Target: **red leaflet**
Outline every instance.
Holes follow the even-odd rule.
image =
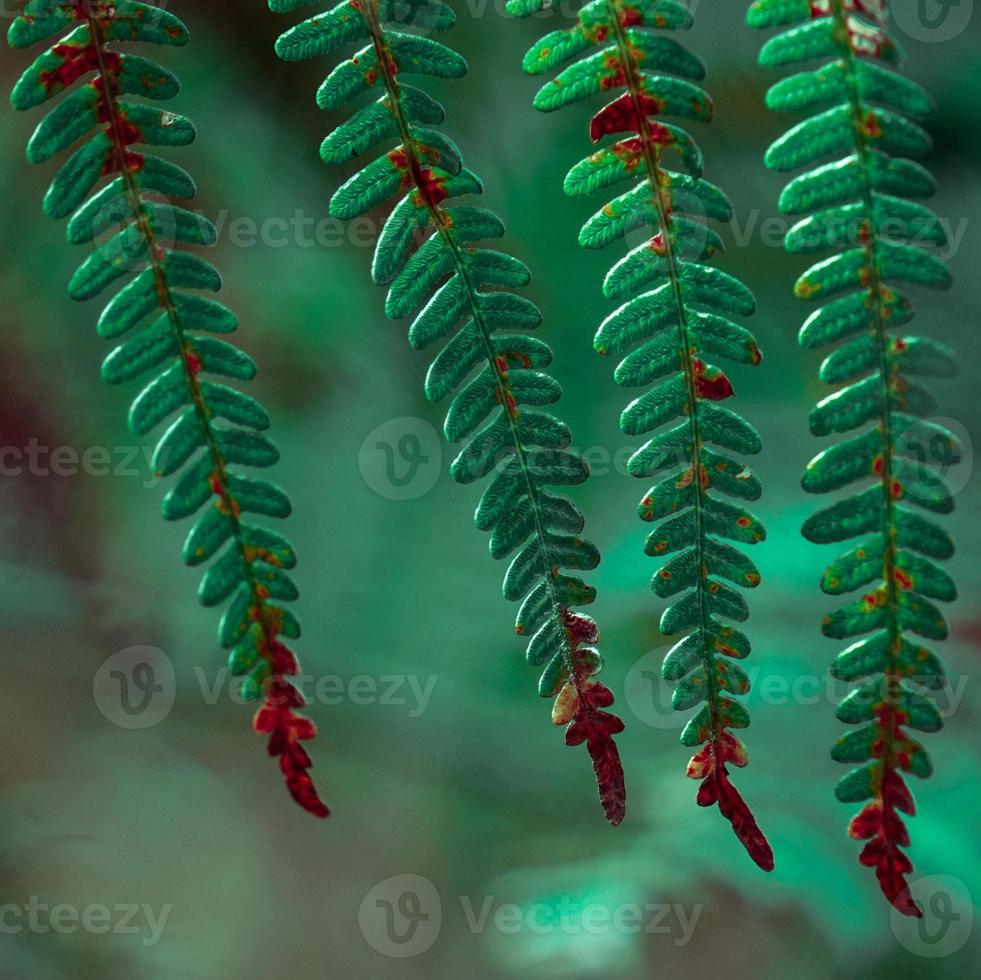
[[[556,725],[568,724],[565,735],[566,745],[575,746],[585,742],[595,771],[601,804],[608,821],[613,825],[620,824],[625,814],[626,793],[622,766],[613,736],[625,729],[622,720],[612,713],[603,710],[614,703],[614,696],[606,686],[592,678],[598,668],[598,654],[591,645],[600,638],[595,623],[590,617],[565,609],[563,613],[563,620],[570,643],[574,648],[576,661],[572,676],[560,689],[553,704],[552,719]]]
[[[575,746],[585,741],[595,771],[601,803],[608,821],[613,825],[619,824],[624,817],[626,796],[623,769],[613,737],[624,729],[624,722],[614,714],[599,709],[613,704],[614,697],[606,686],[596,681],[583,681],[578,688],[577,711],[565,734],[566,745]]]
[[[286,778],[287,787],[294,800],[304,809],[318,817],[324,818],[329,815],[329,808],[321,801],[308,771],[313,766],[309,756],[299,742],[314,738],[317,730],[313,723],[293,710],[306,704],[303,697],[285,675],[296,673],[297,665],[294,654],[283,644],[277,640],[271,643],[270,665],[273,673],[267,684],[264,703],[255,716],[253,724],[257,734],[269,735],[268,750],[270,756],[279,757],[281,770]]]
[[[911,861],[899,848],[909,846],[910,841],[907,828],[897,809],[913,815],[915,808],[911,795],[901,776],[895,770],[886,768],[883,773],[880,797],[866,805],[849,824],[848,832],[851,837],[868,841],[859,855],[859,861],[865,866],[875,868],[881,891],[900,912],[913,917],[922,917],[922,910],[911,897],[905,876],[912,872]]]
[[[728,732],[720,731],[693,756],[689,763],[687,774],[690,778],[703,779],[696,796],[697,805],[706,807],[717,803],[721,814],[730,822],[735,833],[755,863],[766,872],[774,869],[774,858],[771,846],[745,802],[729,779],[726,761],[738,766],[746,766],[747,758],[743,744]]]

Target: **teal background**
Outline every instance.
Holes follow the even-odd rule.
[[[706,60],[718,119],[695,134],[706,154],[706,175],[730,194],[740,228],[757,229],[719,261],[755,291],[760,309],[751,323],[766,357],[758,369],[732,369],[738,409],[762,430],[765,451],[754,464],[766,491],[757,508],[770,537],[753,551],[765,581],[750,597],[753,680],[750,766],[735,779],[775,846],[777,870],[769,877],[752,866],[718,812],[698,809],[677,736],[685,719],[664,709],[669,693],[645,677],[665,652],[636,503],[647,485],[603,466],[576,494],[604,560],[592,577],[608,682],[629,728],[619,740],[628,776],[628,818],[616,831],[603,823],[585,751],[564,748],[512,631],[514,609],[500,597],[502,571],[471,521],[479,490],[449,480],[450,447],[429,454],[428,493],[403,502],[379,494],[378,456],[365,437],[390,419],[416,418],[439,430],[443,412],[421,394],[428,356],[411,350],[369,278],[370,236],[326,245],[235,245],[232,221],[321,217],[344,175],[320,164],[316,147],[334,122],[315,107],[313,92],[331,64],[283,65],[271,54],[274,38],[294,21],[255,3],[169,5],[192,28],[191,46],[158,54],[185,84],[173,107],[196,121],[199,141],[172,155],[197,177],[200,209],[224,226],[212,258],[227,278],[223,297],[243,318],[238,340],[261,368],[253,389],[270,410],[283,459],[274,476],[292,494],[296,513],[285,528],[300,549],[300,658],[312,676],[436,678],[430,702],[416,718],[410,704],[357,704],[366,694],[314,706],[316,779],[335,814],[324,825],[291,804],[244,708],[226,694],[209,706],[201,686],[221,680],[215,613],[195,605],[198,575],[178,560],[186,527],[165,524],[144,461],[128,476],[6,476],[1,480],[3,679],[0,689],[0,903],[139,904],[172,908],[159,944],[134,934],[0,934],[0,978],[167,980],[354,977],[798,978],[960,977],[978,975],[979,929],[951,956],[897,926],[844,828],[854,809],[836,803],[829,748],[841,729],[823,686],[839,644],[821,637],[819,620],[831,603],[816,587],[828,551],[805,543],[797,529],[816,504],[799,490],[801,468],[823,445],[807,433],[806,412],[827,390],[815,379],[820,356],[798,349],[795,333],[810,307],[793,299],[790,285],[806,264],[762,239],[758,223],[773,215],[784,178],[762,168],[763,149],[793,121],[765,112],[762,94],[776,77],[754,64],[763,37],[743,26],[743,3],[703,0],[687,43]],[[588,150],[586,106],[544,117],[530,106],[540,81],[521,75],[522,52],[563,15],[517,23],[471,0],[445,40],[469,58],[472,72],[460,82],[425,85],[447,104],[447,126],[511,231],[504,246],[528,263],[565,398],[558,409],[595,463],[631,445],[616,422],[630,395],[612,382],[613,363],[592,353],[592,333],[611,308],[598,286],[620,248],[589,254],[576,245],[577,226],[603,202],[565,199],[560,178]],[[116,463],[133,443],[124,418],[133,393],[101,384],[98,368],[109,347],[94,331],[98,306],[73,304],[64,286],[85,253],[64,243],[64,227],[41,216],[40,199],[55,168],[28,166],[22,149],[38,119],[4,110],[0,127],[0,444],[109,448]],[[934,208],[967,231],[951,263],[953,291],[912,294],[920,313],[911,328],[955,345],[966,367],[959,381],[936,385],[941,416],[979,443],[980,285],[981,12],[962,35],[940,45],[905,38],[910,74],[937,95]],[[921,813],[910,822],[916,876],[954,875],[959,915],[981,900],[978,801],[981,754],[978,477],[968,455],[956,513],[946,521],[960,548],[949,567],[961,587],[943,653],[956,691],[945,730],[927,739],[937,772],[915,788]],[[93,697],[94,674],[110,654],[140,644],[163,650],[176,671],[176,705],[158,726],[131,732],[110,723]],[[442,929],[430,950],[402,960],[380,954],[358,921],[363,899],[378,883],[400,873],[425,877],[442,897]],[[679,932],[588,931],[561,917],[571,902],[607,909],[667,902],[699,915],[687,945]],[[465,910],[488,897],[529,910],[548,928],[470,930]],[[7,90],[31,56],[3,49],[0,72]],[[805,699],[785,693],[805,680]]]

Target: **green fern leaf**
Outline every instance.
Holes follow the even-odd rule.
[[[719,235],[697,219],[730,220],[733,210],[723,191],[701,177],[702,155],[691,135],[665,117],[708,121],[713,113],[711,98],[699,86],[705,66],[667,32],[691,25],[691,12],[670,0],[591,0],[580,9],[574,26],[547,34],[525,55],[524,70],[531,74],[562,68],[537,94],[534,105],[545,112],[607,91],[621,94],[592,117],[589,136],[597,143],[609,134],[630,134],[573,166],[564,182],[566,193],[576,198],[628,180],[633,185],[587,220],[578,239],[585,248],[606,247],[637,228],[651,228],[652,237],[614,264],[603,284],[604,295],[623,302],[599,327],[594,345],[599,353],[623,355],[614,377],[623,387],[649,387],[626,407],[619,421],[624,432],[637,437],[654,433],[628,459],[627,471],[643,479],[667,472],[640,501],[640,517],[655,524],[644,550],[664,562],[651,581],[655,595],[670,600],[659,625],[664,634],[686,634],[665,658],[664,677],[677,683],[673,705],[680,711],[705,703],[681,734],[684,745],[702,746],[689,763],[688,775],[702,781],[696,800],[702,806],[717,804],[754,861],[767,871],[774,867],[771,847],[729,777],[728,765],[746,765],[745,748],[727,729],[747,726],[749,714],[733,696],[748,692],[749,677],[729,660],[749,654],[748,641],[723,621],[747,619],[748,610],[739,588],[757,586],[760,573],[743,553],[722,539],[750,545],[766,536],[760,521],[743,508],[721,500],[722,495],[748,502],[760,496],[760,483],[743,464],[709,447],[746,455],[760,452],[760,439],[752,425],[719,403],[734,393],[727,377],[708,357],[758,364],[761,355],[751,334],[732,318],[753,312],[753,295],[738,279],[705,263],[723,247]],[[542,6],[534,0],[512,0],[507,9],[517,17],[533,13]],[[663,156],[677,153],[687,172],[668,169]]]
[[[186,200],[195,194],[194,182],[181,168],[142,151],[144,146],[182,146],[194,140],[194,127],[184,116],[122,96],[169,99],[179,91],[176,77],[153,61],[118,49],[122,42],[181,45],[189,39],[183,22],[159,7],[130,0],[80,3],[69,0],[30,0],[8,29],[9,44],[20,49],[61,36],[16,82],[10,101],[16,109],[32,109],[71,89],[44,117],[28,144],[27,159],[40,164],[84,139],[57,173],[44,200],[44,210],[55,219],[69,217],[68,241],[86,245],[116,228],[79,267],[69,283],[69,294],[78,301],[95,298],[125,276],[130,280],[106,305],[97,325],[101,337],[118,342],[101,367],[104,380],[114,384],[144,378],[144,386],[132,404],[128,422],[135,435],[144,436],[177,414],[156,445],[151,464],[159,477],[181,474],[164,499],[163,516],[171,521],[198,515],[182,551],[187,565],[208,565],[200,584],[199,599],[205,607],[228,603],[218,633],[234,674],[245,675],[244,692],[261,702],[253,724],[258,733],[269,736],[269,753],[278,757],[291,795],[305,809],[321,818],[328,814],[309,776],[311,761],[300,743],[315,736],[314,725],[296,711],[304,700],[289,678],[298,672],[297,660],[283,641],[299,636],[299,623],[282,604],[297,599],[298,591],[288,572],[297,561],[291,544],[277,532],[253,523],[250,514],[284,518],[291,510],[287,496],[273,484],[237,473],[233,467],[269,468],[280,454],[262,432],[271,422],[255,398],[210,377],[249,380],[256,371],[251,359],[227,342],[208,335],[234,332],[238,319],[222,304],[192,291],[218,291],[222,279],[211,264],[182,247],[212,244],[217,236],[211,222],[183,207],[157,199]]]
[[[599,551],[580,536],[584,522],[577,507],[553,488],[576,485],[589,477],[585,460],[569,449],[572,434],[563,422],[541,409],[559,400],[561,387],[544,370],[552,359],[548,345],[528,335],[543,319],[536,305],[512,291],[527,284],[531,275],[523,262],[482,244],[505,235],[501,218],[486,208],[447,202],[482,192],[480,180],[463,166],[458,148],[438,131],[421,128],[442,122],[443,107],[403,80],[406,74],[456,79],[467,70],[464,59],[427,34],[452,25],[452,11],[440,3],[347,0],[286,32],[275,46],[282,57],[292,61],[324,54],[355,41],[368,41],[367,46],[332,70],[317,95],[323,109],[339,108],[364,91],[378,89],[378,98],[336,127],[324,141],[321,157],[335,163],[363,154],[379,141],[398,144],[360,169],[332,196],[330,214],[345,220],[392,199],[397,199],[378,239],[371,273],[376,283],[390,285],[384,311],[393,318],[413,316],[407,339],[417,350],[442,344],[428,371],[424,392],[433,401],[451,398],[444,425],[446,439],[465,443],[449,470],[461,484],[491,477],[474,514],[477,527],[489,532],[492,557],[510,560],[502,586],[506,599],[522,602],[515,629],[528,638],[526,660],[542,670],[538,693],[554,699],[552,721],[566,727],[567,745],[586,744],[596,772],[602,806],[611,824],[623,819],[625,800],[622,770],[613,737],[624,724],[607,710],[614,697],[595,677],[601,666],[595,622],[572,608],[592,601],[595,592],[576,574],[598,565]],[[271,10],[288,11],[303,5],[293,0],[270,0]],[[596,79],[587,72],[569,87],[585,91]],[[672,56],[667,46],[648,49],[650,59]],[[425,29],[416,36],[395,28]]]
[[[850,836],[866,842],[859,861],[874,868],[883,893],[903,914],[922,916],[905,882],[913,867],[902,849],[910,840],[899,811],[912,814],[914,804],[903,773],[925,778],[933,770],[926,751],[903,730],[937,731],[942,720],[933,703],[909,683],[930,687],[942,684],[943,668],[934,654],[909,642],[904,633],[940,640],[948,634],[944,617],[932,600],[952,601],[957,593],[952,578],[934,562],[949,557],[954,547],[946,532],[912,508],[943,514],[954,508],[952,494],[939,474],[925,475],[925,444],[947,446],[946,461],[958,458],[956,440],[944,427],[922,418],[936,410],[933,396],[910,375],[950,376],[957,368],[953,352],[929,338],[898,336],[890,330],[911,318],[908,299],[893,288],[897,282],[945,289],[951,282],[944,264],[927,247],[946,242],[936,214],[910,198],[930,197],[936,186],[927,169],[905,157],[925,154],[931,139],[914,120],[928,115],[933,105],[924,89],[878,62],[899,62],[899,49],[889,33],[885,5],[846,0],[756,0],[747,17],[754,27],[793,26],[763,45],[760,63],[780,66],[813,57],[833,59],[820,69],[792,76],[772,86],[766,101],[773,108],[812,113],[769,148],[765,162],[777,171],[810,167],[787,185],[780,197],[781,210],[805,216],[786,235],[787,251],[802,253],[838,250],[810,267],[796,282],[796,295],[824,303],[801,329],[800,344],[811,349],[844,340],[823,362],[819,374],[826,383],[844,385],[812,410],[809,427],[814,434],[846,433],[872,425],[819,453],[806,468],[802,488],[811,493],[832,492],[871,480],[872,485],[817,512],[804,524],[803,535],[816,543],[862,540],[826,567],[820,586],[829,595],[863,594],[825,616],[824,635],[842,640],[872,632],[839,655],[832,672],[846,681],[864,679],[838,708],[838,719],[861,727],[844,735],[831,752],[836,761],[864,764],[841,779],[835,792],[841,802],[869,802],[850,824]]]

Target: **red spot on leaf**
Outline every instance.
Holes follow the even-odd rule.
[[[641,94],[636,101],[630,92],[626,92],[610,103],[594,115],[590,123],[590,138],[597,143],[604,135],[627,131],[640,132],[645,123],[646,116],[659,114],[662,110],[664,103],[660,100]],[[642,115],[638,115],[638,101]]]
[[[698,397],[714,401],[720,401],[733,395],[733,390],[728,378],[720,369],[706,365],[696,359],[693,363],[695,389]]]
[[[862,122],[862,129],[864,134],[869,137],[874,139],[878,139],[882,137],[883,131],[875,111],[870,109],[865,116]]]
[[[65,89],[84,75],[99,68],[98,52],[94,45],[81,46],[69,44],[57,44],[50,50],[62,60],[57,68],[40,72],[39,82],[50,95]]]
[[[446,177],[436,173],[431,168],[424,168],[420,170],[417,183],[420,193],[434,208],[447,198],[447,192],[445,187]]]
[[[623,27],[630,27],[642,24],[643,18],[640,10],[635,7],[626,6],[622,8],[620,20]]]
[[[658,123],[649,123],[647,128],[649,139],[654,143],[662,147],[667,147],[675,144],[675,137],[667,127]]]

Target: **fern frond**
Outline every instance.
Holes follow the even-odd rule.
[[[256,732],[269,736],[269,754],[278,758],[290,792],[299,805],[318,817],[328,816],[308,773],[312,761],[300,743],[315,736],[314,725],[296,711],[305,701],[289,679],[299,668],[285,641],[299,637],[300,624],[285,604],[298,596],[289,571],[297,562],[292,544],[278,532],[253,522],[252,515],[284,519],[291,509],[285,492],[270,482],[238,472],[240,467],[269,467],[280,455],[263,431],[270,425],[267,413],[254,398],[216,378],[247,381],[256,373],[252,359],[219,336],[231,333],[239,321],[226,306],[201,294],[219,290],[222,281],[214,266],[184,246],[213,244],[217,235],[210,221],[171,201],[190,199],[196,191],[192,178],[181,168],[141,148],[187,145],[196,134],[189,119],[141,99],[166,100],[180,88],[173,74],[153,61],[118,49],[122,41],[182,46],[188,39],[186,26],[162,8],[130,0],[30,0],[7,32],[10,46],[24,48],[58,38],[19,79],[10,98],[15,109],[30,110],[68,91],[39,124],[26,149],[29,161],[41,164],[82,140],[56,174],[43,201],[44,211],[52,218],[68,218],[67,235],[72,244],[97,244],[70,280],[69,294],[78,301],[94,298],[126,276],[130,280],[109,300],[97,324],[100,336],[118,343],[102,364],[102,377],[112,385],[142,378],[145,385],[132,404],[128,426],[141,437],[176,415],[156,445],[152,464],[158,476],[180,475],[163,500],[163,517],[173,521],[199,514],[184,543],[183,560],[194,567],[212,561],[201,582],[198,598],[205,607],[227,603],[218,632],[233,674],[244,677],[243,693],[261,703],[253,721]]]
[[[788,184],[779,199],[782,212],[801,217],[786,236],[785,247],[792,253],[835,251],[803,273],[796,285],[797,296],[823,301],[800,330],[800,344],[811,349],[846,340],[822,362],[822,381],[845,385],[811,411],[810,430],[818,436],[864,430],[821,452],[807,465],[803,489],[820,494],[870,480],[873,484],[817,512],[804,524],[803,535],[817,544],[861,539],[823,572],[822,590],[835,596],[863,589],[862,597],[830,613],[823,622],[824,634],[837,640],[873,633],[840,653],[831,671],[847,682],[865,678],[838,707],[838,720],[860,726],[840,738],[831,755],[843,763],[863,763],[840,780],[835,794],[846,804],[869,801],[848,827],[851,837],[866,841],[859,861],[875,869],[882,892],[906,915],[922,915],[907,889],[909,835],[900,813],[914,814],[914,803],[903,774],[925,777],[933,770],[927,751],[905,729],[936,731],[942,717],[921,688],[943,685],[943,668],[937,657],[906,633],[939,640],[948,635],[944,617],[931,600],[953,601],[956,586],[936,562],[951,556],[954,544],[944,531],[913,508],[944,514],[953,508],[953,497],[938,473],[922,479],[923,458],[910,460],[924,444],[944,443],[956,459],[956,439],[944,427],[920,419],[936,409],[931,393],[911,376],[950,376],[957,368],[954,353],[934,340],[891,333],[913,316],[908,299],[894,283],[946,287],[950,280],[944,264],[921,245],[945,243],[938,217],[916,200],[934,192],[934,180],[924,168],[905,157],[927,153],[931,139],[917,121],[930,113],[932,100],[922,88],[883,65],[897,63],[901,52],[887,29],[886,3],[866,0],[759,0],[748,11],[753,27],[789,27],[764,45],[759,59],[763,65],[785,65],[812,58],[832,59],[816,69],[803,71],[774,84],[766,98],[771,109],[801,111],[808,116],[768,149],[767,164],[778,171],[808,168]]]
[[[371,272],[376,283],[389,285],[385,310],[394,319],[415,314],[409,330],[409,344],[418,349],[445,342],[428,371],[424,392],[434,402],[453,396],[443,430],[449,441],[468,440],[450,467],[452,477],[463,484],[491,476],[475,512],[476,526],[491,533],[490,552],[498,560],[513,555],[504,579],[504,596],[521,603],[515,630],[528,638],[527,661],[543,668],[538,693],[554,699],[552,717],[570,746],[585,742],[594,766],[604,812],[613,825],[623,819],[625,800],[622,769],[613,737],[624,725],[608,710],[614,695],[594,677],[601,665],[595,621],[572,608],[592,602],[596,592],[575,573],[595,568],[600,556],[594,545],[580,536],[585,520],[575,503],[551,488],[580,484],[589,476],[585,460],[570,448],[571,434],[565,423],[543,409],[560,398],[560,386],[544,371],[552,356],[548,345],[528,334],[542,321],[536,305],[512,291],[528,283],[531,273],[520,260],[477,244],[504,235],[504,225],[493,211],[467,204],[448,206],[447,201],[482,192],[479,177],[463,166],[458,148],[448,137],[430,127],[443,121],[443,108],[425,93],[401,80],[406,74],[456,78],[468,69],[462,56],[427,34],[453,25],[453,10],[437,0],[346,0],[283,33],[275,49],[287,61],[329,54],[346,44],[359,44],[357,54],[334,67],[317,94],[323,109],[339,109],[364,92],[377,96],[324,139],[320,154],[326,163],[340,164],[385,142],[396,147],[374,158],[336,192],[328,205],[332,216],[348,220],[392,198],[398,199],[379,236]],[[273,11],[287,12],[304,5],[300,0],[269,0]]]
[[[701,177],[702,156],[692,137],[681,127],[660,120],[667,115],[708,122],[712,115],[712,100],[698,85],[705,67],[665,30],[689,27],[692,14],[674,0],[593,0],[581,8],[575,26],[546,34],[524,57],[524,71],[535,75],[570,63],[536,95],[535,106],[546,112],[603,92],[621,92],[592,118],[589,132],[594,143],[611,134],[630,134],[576,164],[565,178],[565,192],[576,198],[628,180],[631,186],[588,220],[579,235],[582,246],[596,249],[616,242],[634,228],[649,226],[654,235],[614,264],[602,285],[606,297],[623,302],[600,326],[594,345],[601,354],[625,355],[614,376],[626,388],[650,387],[626,407],[620,420],[623,431],[636,437],[658,430],[629,458],[628,471],[640,479],[662,474],[640,503],[640,517],[656,524],[644,547],[649,556],[670,557],[653,577],[652,588],[659,597],[672,600],[659,622],[664,634],[687,634],[667,654],[662,676],[678,683],[672,703],[679,711],[703,705],[681,733],[683,745],[702,746],[689,762],[688,775],[701,781],[696,801],[704,807],[716,803],[755,862],[765,870],[773,869],[772,849],[729,777],[728,765],[743,766],[748,762],[744,746],[729,730],[748,726],[748,711],[736,696],[749,691],[749,675],[735,663],[749,654],[749,639],[724,621],[747,619],[747,605],[734,586],[755,587],[761,578],[751,559],[725,541],[752,544],[766,536],[762,524],[742,504],[760,497],[760,482],[743,464],[725,453],[753,454],[760,451],[760,437],[749,423],[719,403],[734,393],[727,377],[708,357],[756,365],[762,357],[751,334],[731,317],[751,314],[756,303],[741,281],[705,263],[722,246],[718,235],[696,217],[728,221],[732,208],[722,191]],[[520,17],[544,8],[546,0],[510,0],[508,11]],[[669,170],[663,159],[669,150],[677,154],[684,170]]]

